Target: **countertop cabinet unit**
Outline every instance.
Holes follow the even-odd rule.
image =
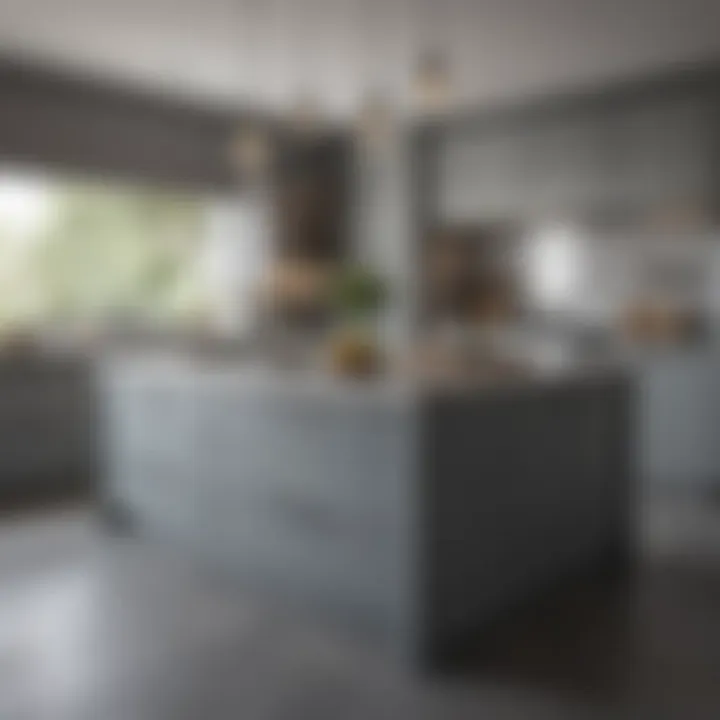
[[[501,612],[547,588],[564,575],[610,558],[628,558],[630,539],[629,385],[622,377],[570,378],[457,393],[380,380],[357,383],[269,374],[257,376],[241,368],[206,368],[178,363],[164,367],[138,361],[111,365],[99,374],[106,440],[104,497],[108,506],[121,512],[135,530],[160,536],[235,574],[246,587],[280,605],[313,612],[344,627],[370,634],[389,650],[413,664],[435,664],[450,655],[469,631],[482,629]]]
[[[91,470],[91,403],[89,393],[89,369],[83,361],[55,358],[19,357],[0,361],[0,502],[12,502],[45,496],[58,496],[87,487]]]

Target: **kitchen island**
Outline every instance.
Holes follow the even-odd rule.
[[[97,373],[105,441],[104,508],[136,530],[169,539],[209,562],[229,570],[246,586],[286,606],[312,612],[374,637],[413,664],[431,666],[451,655],[470,634],[482,629],[500,614],[534,596],[568,574],[609,560],[626,561],[631,545],[632,478],[630,452],[630,381],[620,372],[580,373],[447,388],[392,378],[356,382],[192,360],[136,358],[104,363]]]

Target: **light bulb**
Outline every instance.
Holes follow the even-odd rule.
[[[416,98],[420,111],[428,113],[435,113],[444,111],[448,108],[451,96],[451,83],[449,67],[446,58],[437,52],[427,52],[419,58],[414,80]]]
[[[291,126],[294,131],[301,134],[310,135],[318,132],[322,126],[322,114],[319,102],[312,95],[303,95],[297,100],[293,109],[291,110],[290,121]]]
[[[367,147],[376,147],[384,145],[391,135],[394,118],[392,108],[388,100],[380,94],[368,94],[365,99],[360,109],[357,120],[357,131],[359,140]]]
[[[252,175],[263,173],[270,167],[273,155],[270,139],[265,131],[255,127],[241,128],[232,141],[230,151],[232,164],[242,173]]]

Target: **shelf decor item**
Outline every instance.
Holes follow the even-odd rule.
[[[385,282],[370,269],[359,266],[351,266],[341,270],[337,276],[332,295],[333,300],[332,304],[337,320],[337,325],[330,335],[329,346],[329,356],[331,369],[342,375],[360,377],[374,374],[380,369],[382,352],[379,346],[377,327],[377,317],[387,301],[388,290]]]

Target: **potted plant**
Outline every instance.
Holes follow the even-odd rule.
[[[343,268],[338,274],[333,284],[332,295],[332,305],[337,321],[337,325],[331,336],[330,347],[330,355],[331,365],[334,370],[344,375],[363,376],[375,373],[381,365],[381,354],[378,341],[377,322],[378,315],[386,303],[388,293],[386,284],[382,278],[369,268],[357,265]]]

